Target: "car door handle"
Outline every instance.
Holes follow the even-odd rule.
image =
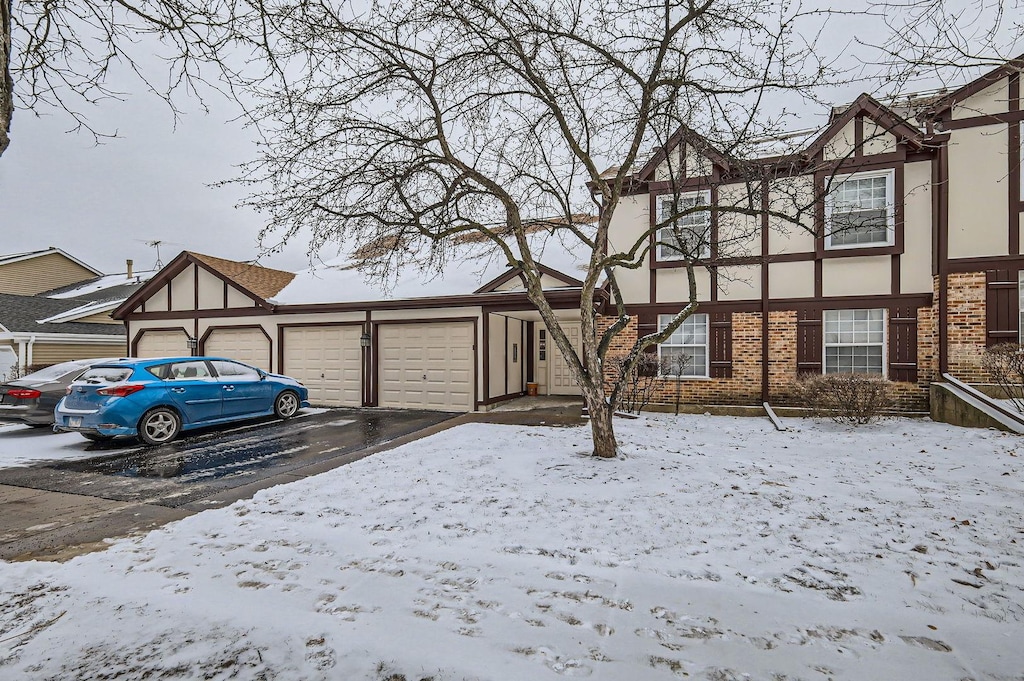
[[[235,386],[229,386],[225,385],[227,386],[223,386],[224,390],[227,391],[233,391],[235,388]]]
[[[171,392],[178,393],[183,393],[187,390],[186,389],[182,387],[177,387],[173,388],[170,388]]]

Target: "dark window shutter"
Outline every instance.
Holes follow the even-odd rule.
[[[1001,343],[1018,341],[1019,311],[1018,288],[1018,274],[1016,270],[988,270],[986,274],[986,345],[990,347]]]
[[[732,378],[732,342],[731,313],[726,312],[709,313],[709,364],[710,378]]]
[[[822,325],[822,314],[820,310],[802,310],[798,312],[797,327],[797,374],[822,374],[822,350],[823,346]]]
[[[916,308],[904,306],[897,306],[889,309],[888,368],[888,378],[893,381],[910,382],[916,383],[918,378],[917,363],[917,312]]]

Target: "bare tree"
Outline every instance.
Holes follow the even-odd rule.
[[[641,335],[630,351],[621,376],[627,376],[647,346],[664,341],[697,307],[696,269],[728,255],[724,240],[711,246],[706,221],[686,219],[699,214],[761,215],[764,168],[736,163],[733,181],[750,174],[747,191],[713,206],[683,201],[682,168],[673,154],[663,155],[660,179],[676,197],[653,226],[621,243],[609,243],[609,227],[653,148],[681,141],[698,149],[738,156],[753,138],[778,130],[780,119],[765,117],[762,102],[775,92],[803,99],[833,74],[813,42],[823,14],[754,0],[672,1],[654,5],[633,0],[594,3],[463,0],[408,1],[375,6],[365,13],[327,0],[287,0],[276,4],[247,34],[251,40],[262,34],[264,55],[274,66],[262,81],[249,83],[263,103],[258,119],[280,122],[260,160],[249,167],[247,181],[268,182],[272,190],[254,196],[252,204],[269,212],[276,238],[285,240],[308,229],[314,249],[332,242],[390,244],[380,262],[395,268],[429,252],[431,267],[444,268],[449,246],[467,234],[482,235],[509,265],[522,268],[527,293],[580,387],[591,417],[594,454],[616,456],[611,410],[624,387],[620,379],[605,394],[605,361],[611,342],[629,322],[615,272],[642,267],[655,231],[657,248],[675,249],[687,265],[686,305],[662,329]],[[530,229],[539,224],[550,234],[569,241],[587,263],[578,317],[582,329],[581,350],[576,352],[546,297]],[[600,328],[596,312],[605,290],[616,312],[607,328]],[[597,210],[600,219],[583,227],[574,216]]]
[[[204,91],[219,90],[231,95],[232,84],[239,82],[230,66],[239,35],[230,31],[237,21],[247,22],[260,14],[260,4],[229,0],[0,0],[0,157],[8,146],[15,108],[40,112],[47,109],[61,110],[71,117],[74,129],[85,131],[97,140],[114,134],[91,127],[87,113],[90,107],[110,99],[122,99],[126,94],[110,84],[113,72],[123,70],[135,75],[139,86],[163,99],[177,116],[176,93],[202,103]]]

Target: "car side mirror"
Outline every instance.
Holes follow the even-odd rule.
[[[267,377],[267,373],[261,370],[259,370],[259,380],[262,381],[266,379]]]

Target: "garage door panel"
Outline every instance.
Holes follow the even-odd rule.
[[[408,324],[383,324],[378,327],[379,374],[378,402],[379,406],[419,408],[453,411],[470,411],[474,408],[473,399],[474,355],[473,351],[474,335],[472,322],[436,322]]]
[[[297,379],[308,388],[310,403],[327,406],[362,406],[362,358],[359,340],[362,330],[360,325],[285,328],[282,334],[284,363],[282,372]]]
[[[187,356],[193,354],[187,345],[188,337],[184,330],[147,330],[142,332],[136,347],[136,356],[140,358]]]
[[[261,329],[248,328],[242,329],[234,329],[222,328],[211,330],[204,344],[204,351],[207,355],[231,358],[257,367],[266,371],[270,371],[270,340]]]

